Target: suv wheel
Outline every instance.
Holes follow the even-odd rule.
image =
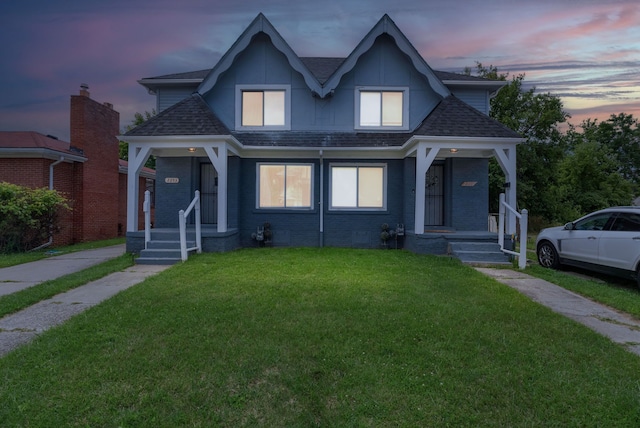
[[[551,268],[556,269],[560,266],[558,253],[553,245],[548,241],[543,241],[538,245],[537,252],[538,261],[540,265],[546,268]]]

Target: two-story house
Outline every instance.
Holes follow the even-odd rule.
[[[490,98],[506,83],[432,70],[392,20],[385,14],[346,58],[298,57],[263,14],[259,14],[212,69],[143,79],[139,82],[156,96],[158,115],[121,137],[129,143],[130,170],[139,170],[150,155],[156,156],[157,178],[155,202],[155,225],[158,230],[178,227],[178,211],[187,207],[198,189],[201,193],[204,251],[220,251],[257,245],[254,238],[258,228],[270,223],[274,246],[329,246],[379,248],[382,224],[403,225],[402,247],[421,253],[445,253],[448,240],[465,234],[496,240],[496,235],[488,232],[488,161],[495,156],[505,173],[507,203],[516,204],[516,145],[522,141],[520,136],[488,116]],[[144,233],[137,228],[137,176],[130,173],[127,250],[136,252],[144,248]]]

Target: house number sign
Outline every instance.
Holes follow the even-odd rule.
[[[165,183],[170,184],[175,184],[179,183],[179,178],[175,177],[166,177],[165,179]]]

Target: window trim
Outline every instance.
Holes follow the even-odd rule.
[[[291,85],[285,85],[267,84],[263,85],[245,84],[236,85],[235,94],[235,129],[239,131],[262,131],[291,130]],[[243,98],[242,96],[244,91],[259,92],[280,91],[284,91],[284,100],[285,106],[284,117],[284,125],[242,126],[242,104]]]
[[[255,210],[267,210],[271,211],[275,210],[296,211],[304,211],[306,212],[314,210],[314,182],[315,178],[314,173],[314,163],[294,162],[256,162],[256,183]],[[301,206],[289,207],[285,206],[279,207],[264,207],[260,206],[260,178],[261,180],[260,172],[260,168],[262,165],[273,166],[285,166],[285,172],[287,166],[310,166],[310,181],[309,185],[310,189],[310,202],[309,206]],[[285,193],[286,191],[286,183],[285,185]],[[286,198],[286,192],[285,194],[285,200]]]
[[[409,130],[409,87],[400,86],[396,87],[384,86],[359,86],[355,88],[354,103],[354,128],[357,130],[391,130],[402,131]],[[360,124],[361,102],[360,94],[363,92],[375,92],[379,93],[388,92],[400,92],[403,94],[402,119],[402,126],[364,126]]]
[[[388,165],[385,163],[361,163],[329,163],[328,204],[328,210],[335,212],[355,211],[360,212],[382,212],[387,211]],[[382,207],[349,207],[333,206],[333,167],[353,167],[358,168],[365,167],[378,167],[383,169],[383,175],[382,192],[383,194]],[[359,187],[356,190],[358,193]]]

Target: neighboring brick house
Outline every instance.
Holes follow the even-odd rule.
[[[69,201],[73,210],[64,214],[60,221],[60,231],[54,234],[52,245],[56,246],[112,238],[124,235],[126,216],[127,161],[119,160],[119,114],[109,102],[102,104],[91,99],[87,87],[83,85],[79,95],[71,95],[70,128],[71,143],[35,132],[0,132],[0,181],[35,188],[51,188],[61,192]],[[141,194],[147,189],[148,180],[155,180],[155,171],[144,168],[138,177]],[[142,227],[143,218],[141,210],[139,216]]]
[[[382,224],[405,225],[404,247],[419,253],[445,253],[449,240],[469,235],[498,240],[488,229],[489,205],[488,159],[496,158],[505,175],[506,203],[516,206],[516,148],[522,137],[488,116],[491,97],[507,83],[432,69],[386,14],[346,58],[299,57],[265,17],[260,13],[212,69],[144,78],[140,82],[156,98],[158,115],[120,137],[129,143],[129,211],[126,242],[129,251],[139,251],[147,245],[135,213],[139,195],[135,172],[151,154],[156,156],[156,228],[178,228],[178,211],[187,207],[197,189],[201,192],[203,224],[210,224],[202,238],[203,251],[219,251],[255,245],[254,234],[265,222],[270,223],[275,246],[335,246],[379,248]],[[515,233],[515,217],[509,212],[508,234]]]

